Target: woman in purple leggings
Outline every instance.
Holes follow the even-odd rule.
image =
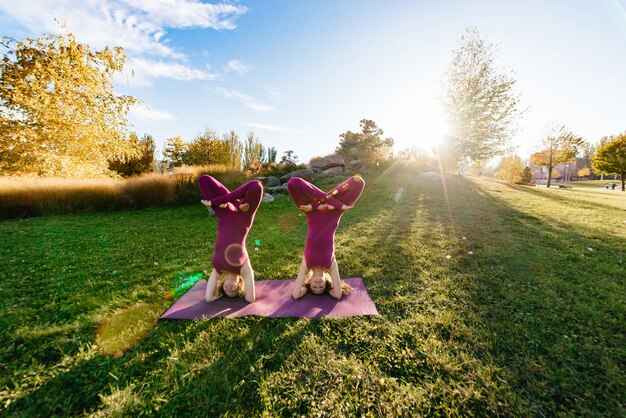
[[[309,287],[313,294],[322,294],[326,289],[333,298],[339,299],[345,294],[350,293],[352,289],[348,284],[341,281],[336,260],[334,254],[334,235],[341,217],[346,210],[351,209],[361,194],[365,185],[363,179],[359,176],[353,176],[326,193],[301,178],[291,178],[288,183],[288,188],[292,198],[296,204],[307,216],[308,230],[302,263],[293,288],[293,298],[298,299],[306,293]]]
[[[205,298],[207,302],[211,302],[221,297],[223,293],[230,297],[240,296],[249,302],[254,302],[255,297],[254,274],[249,259],[245,243],[246,238],[263,195],[263,188],[260,182],[255,180],[249,182],[231,192],[224,186],[211,176],[203,175],[198,180],[201,191],[204,198],[201,202],[214,210],[218,221],[218,231],[213,255],[211,260],[213,268],[207,283]]]

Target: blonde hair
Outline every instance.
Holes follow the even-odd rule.
[[[323,276],[325,284],[324,292],[329,292],[333,287],[332,277],[327,269],[323,269]],[[340,280],[342,293],[343,296],[348,295],[355,289],[343,280]],[[313,274],[313,270],[311,267],[308,271],[305,277],[305,285],[307,286],[308,290],[312,292],[310,284],[310,280]]]
[[[218,279],[216,284],[215,291],[215,296],[220,296],[225,294],[223,290],[223,286],[227,278],[227,272],[223,272]],[[239,297],[244,298],[245,296],[245,280],[240,274],[236,276],[239,277],[238,288],[238,293],[237,291]]]

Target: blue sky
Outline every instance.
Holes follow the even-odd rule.
[[[523,107],[529,108],[519,127],[523,128],[513,141],[522,157],[533,151],[547,123],[564,124],[587,140],[596,141],[601,137],[626,130],[626,17],[624,0],[552,1],[329,1],[244,1],[212,4],[183,0],[56,0],[24,1],[0,0],[0,33],[19,39],[60,30],[53,18],[62,19],[80,40],[100,49],[107,44],[126,47],[129,68],[135,70],[135,78],[118,77],[116,90],[139,98],[145,104],[133,110],[129,117],[138,134],[152,133],[161,149],[166,138],[180,134],[189,142],[206,126],[220,133],[233,129],[243,137],[252,129],[265,145],[277,147],[279,154],[291,148],[302,161],[334,151],[344,131],[357,130],[360,119],[371,118],[396,142],[395,151],[412,146],[428,147],[446,127],[437,97],[441,94],[441,77],[466,26],[477,26],[484,38],[498,46],[497,64],[514,72]]]

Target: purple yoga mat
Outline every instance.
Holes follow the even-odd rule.
[[[256,302],[249,304],[240,298],[230,298],[224,297],[211,303],[206,303],[205,298],[206,280],[200,280],[185,294],[172,305],[161,317],[171,319],[193,319],[210,318],[218,316],[237,317],[248,315],[256,315],[272,317],[305,317],[309,318],[330,317],[344,317],[364,315],[378,315],[377,309],[368,294],[362,278],[344,279],[355,289],[352,293],[337,301],[329,295],[315,295],[308,293],[302,298],[296,301],[291,297],[294,280],[277,280],[255,281]]]

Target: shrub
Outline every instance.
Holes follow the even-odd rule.
[[[116,179],[83,179],[6,177],[0,179],[0,218],[15,218],[57,214],[115,210],[156,206],[197,203],[202,198],[197,183],[198,177],[203,174],[211,174],[230,189],[239,186],[247,180],[246,174],[223,165],[196,167],[185,166],[176,168],[172,173],[162,174],[155,173],[132,177],[124,180]]]

